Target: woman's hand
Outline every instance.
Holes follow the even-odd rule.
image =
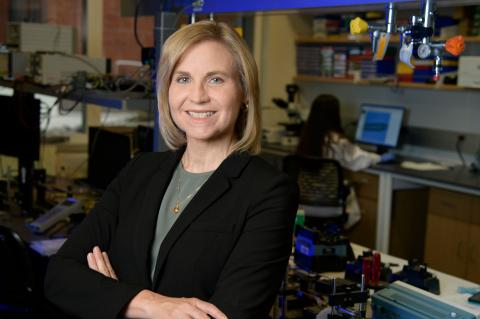
[[[220,311],[217,307],[210,303],[196,298],[174,298],[161,295],[148,290],[142,290],[129,303],[124,314],[128,318],[145,318],[168,319],[208,319],[212,318],[219,319],[228,319],[225,314]]]
[[[89,268],[98,272],[105,276],[113,279],[118,280],[117,276],[110,263],[108,256],[106,252],[102,252],[98,246],[95,246],[91,252],[87,254],[87,261]]]
[[[228,319],[225,314],[214,305],[196,298],[176,298],[164,296],[148,290],[141,290],[130,302],[126,308],[124,315],[128,318],[147,318],[170,319],[180,319],[184,318],[207,319],[213,318],[218,319]],[[87,254],[87,260],[89,268],[98,272],[107,277],[118,280],[106,252],[102,252],[98,246],[95,246],[91,252]]]

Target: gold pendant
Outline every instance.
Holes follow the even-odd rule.
[[[180,209],[178,201],[172,210],[174,214],[175,214],[179,213]]]

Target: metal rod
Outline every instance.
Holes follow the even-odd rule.
[[[362,274],[361,279],[361,292],[364,292],[366,288],[365,285],[365,276],[366,275]],[[366,303],[360,303],[359,310],[360,314],[365,314],[366,310]]]
[[[392,33],[396,32],[396,10],[395,5],[393,2],[389,2],[387,6],[387,10],[386,21],[387,21],[386,30],[387,33]]]
[[[436,8],[435,7],[435,0],[423,0],[423,6],[422,4],[423,12],[423,17],[422,21],[424,28],[434,28],[434,16]],[[423,44],[424,43],[429,43],[430,41],[430,37],[426,37],[422,39]]]

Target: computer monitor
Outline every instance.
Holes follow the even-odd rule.
[[[153,143],[153,131],[150,127],[139,126],[135,128],[127,127],[89,127],[89,146],[88,169],[88,176],[87,181],[91,186],[102,189],[106,189],[109,184],[118,174],[123,167],[138,153],[152,151]]]
[[[405,111],[405,108],[396,106],[391,106],[368,104],[363,104],[361,107],[361,112],[356,131],[355,138],[357,142],[374,145],[381,149],[397,147]]]
[[[13,96],[0,96],[0,154],[33,161],[39,159],[40,141],[40,101],[33,98],[33,94],[16,94]]]

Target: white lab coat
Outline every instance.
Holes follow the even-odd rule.
[[[381,160],[381,156],[375,153],[369,152],[362,150],[359,146],[352,143],[347,139],[334,134],[335,135],[331,135],[332,143],[331,141],[331,146],[326,152],[325,157],[334,159],[338,161],[341,165],[341,166],[350,170],[355,171],[361,170],[367,168],[372,165],[376,164]]]

